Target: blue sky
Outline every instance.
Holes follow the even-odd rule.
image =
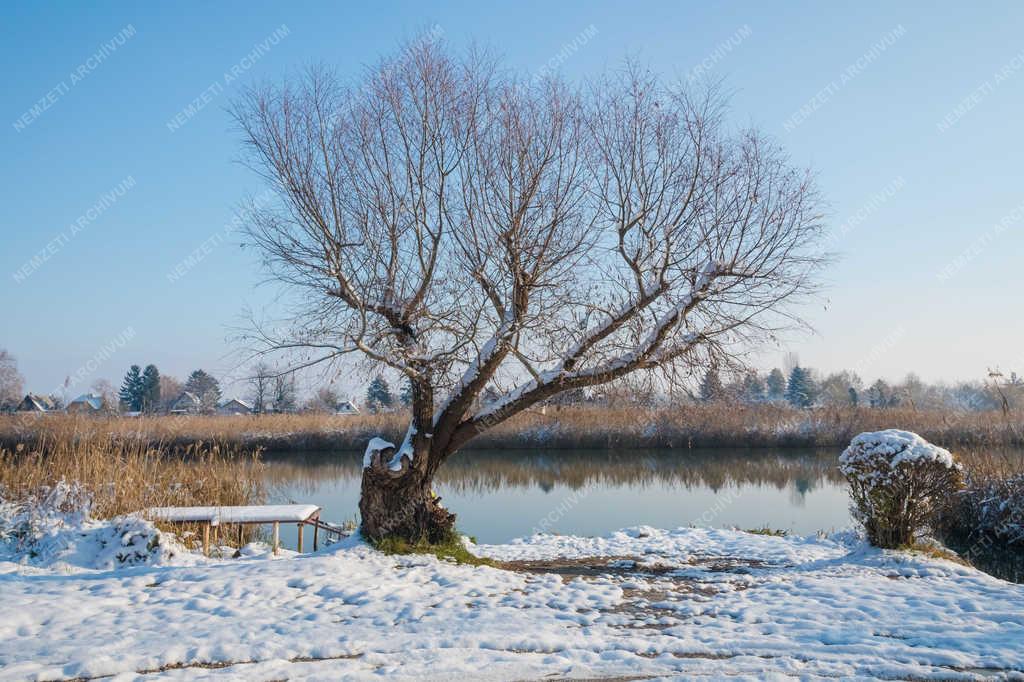
[[[436,25],[456,48],[474,41],[490,46],[526,74],[553,63],[569,78],[585,78],[635,55],[670,79],[685,78],[695,67],[726,80],[737,124],[754,123],[779,139],[798,164],[814,167],[828,202],[840,260],[827,271],[828,299],[805,310],[817,333],[793,338],[787,345],[805,364],[825,371],[858,366],[863,376],[896,379],[913,370],[928,380],[980,378],[989,366],[1024,371],[1024,323],[1020,302],[1024,224],[1021,113],[1024,109],[1024,4],[863,3],[843,8],[833,3],[381,3],[369,7],[324,3],[25,3],[6,7],[0,56],[5,76],[0,101],[4,162],[0,167],[4,209],[0,261],[0,346],[15,354],[30,389],[48,392],[85,366],[81,388],[102,376],[117,384],[129,363],[152,363],[180,378],[196,367],[223,372],[244,308],[268,306],[275,290],[262,285],[255,258],[227,228],[239,200],[262,189],[257,178],[237,163],[239,139],[223,109],[247,82],[275,80],[312,61],[325,61],[353,74],[407,37]],[[174,269],[205,243],[206,254],[177,278]],[[780,364],[783,347],[764,350],[763,366]],[[205,92],[208,102],[190,114],[182,113]]]

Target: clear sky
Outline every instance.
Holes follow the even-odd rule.
[[[1024,317],[1020,313],[1024,276],[1024,134],[1024,3],[712,3],[680,2],[562,3],[540,2],[350,3],[9,3],[0,32],[3,216],[0,220],[0,346],[15,354],[30,389],[46,393],[78,371],[82,390],[97,377],[118,383],[129,363],[156,363],[163,372],[183,377],[194,367],[223,370],[244,307],[265,307],[274,291],[261,283],[254,254],[241,249],[229,225],[239,200],[262,189],[257,178],[236,162],[240,142],[224,109],[245,82],[282,77],[309,62],[324,61],[352,74],[414,33],[435,26],[458,48],[476,40],[504,54],[509,65],[529,73],[549,65],[573,79],[600,72],[633,54],[672,80],[697,72],[725,79],[737,123],[753,123],[780,139],[798,164],[815,168],[831,210],[832,246],[841,259],[827,271],[828,300],[805,311],[816,332],[788,343],[804,364],[825,371],[857,366],[866,380],[916,372],[927,380],[980,378],[988,366],[1024,371]],[[764,365],[780,364],[783,348],[765,350]],[[203,257],[190,266],[181,264],[199,248]]]

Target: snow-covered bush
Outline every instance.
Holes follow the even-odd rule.
[[[82,486],[61,481],[51,486],[43,486],[17,499],[0,487],[0,540],[14,550],[29,552],[55,525],[76,524],[88,517],[91,509],[91,497]]]
[[[172,537],[162,533],[150,522],[137,516],[120,516],[112,519],[98,520],[90,518],[91,498],[82,486],[61,481],[54,485],[37,490],[34,494],[12,501],[8,500],[0,489],[0,561],[11,561],[39,567],[63,566],[68,568],[109,570],[126,566],[161,564],[187,552]]]
[[[848,480],[855,518],[863,524],[870,542],[878,547],[893,548],[911,544],[918,532],[931,525],[939,508],[961,484],[961,470],[949,451],[931,444],[913,432],[892,429],[883,431],[862,433],[854,438],[840,457],[840,469]]]

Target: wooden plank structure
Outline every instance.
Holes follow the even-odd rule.
[[[305,525],[313,525],[313,550],[318,550],[319,532],[321,528],[335,534],[342,534],[342,529],[322,522],[319,517],[322,508],[309,504],[291,504],[287,505],[268,505],[205,507],[157,507],[146,510],[145,516],[151,520],[169,523],[197,523],[202,525],[204,555],[209,556],[211,528],[214,534],[214,543],[219,542],[219,527],[224,524],[249,525],[273,525],[273,552],[277,555],[280,545],[280,523],[296,523],[298,528],[297,552],[303,552],[303,533]],[[242,534],[239,528],[239,543],[241,544]]]

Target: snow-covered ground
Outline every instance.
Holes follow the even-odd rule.
[[[971,679],[988,675],[1024,679],[1024,588],[949,561],[869,549],[853,536],[781,538],[725,530],[632,528],[599,539],[542,535],[508,544],[473,547],[476,553],[513,563],[517,570],[457,565],[422,556],[384,556],[352,538],[311,555],[283,554],[275,559],[251,546],[241,559],[204,559],[163,538],[156,548],[138,521],[125,527],[101,523],[66,529],[41,543],[49,548],[31,560],[0,552],[0,678],[7,680],[86,678],[196,680],[342,679],[510,679],[703,676],[918,679]],[[123,541],[138,564],[109,570],[87,567],[118,565]]]

